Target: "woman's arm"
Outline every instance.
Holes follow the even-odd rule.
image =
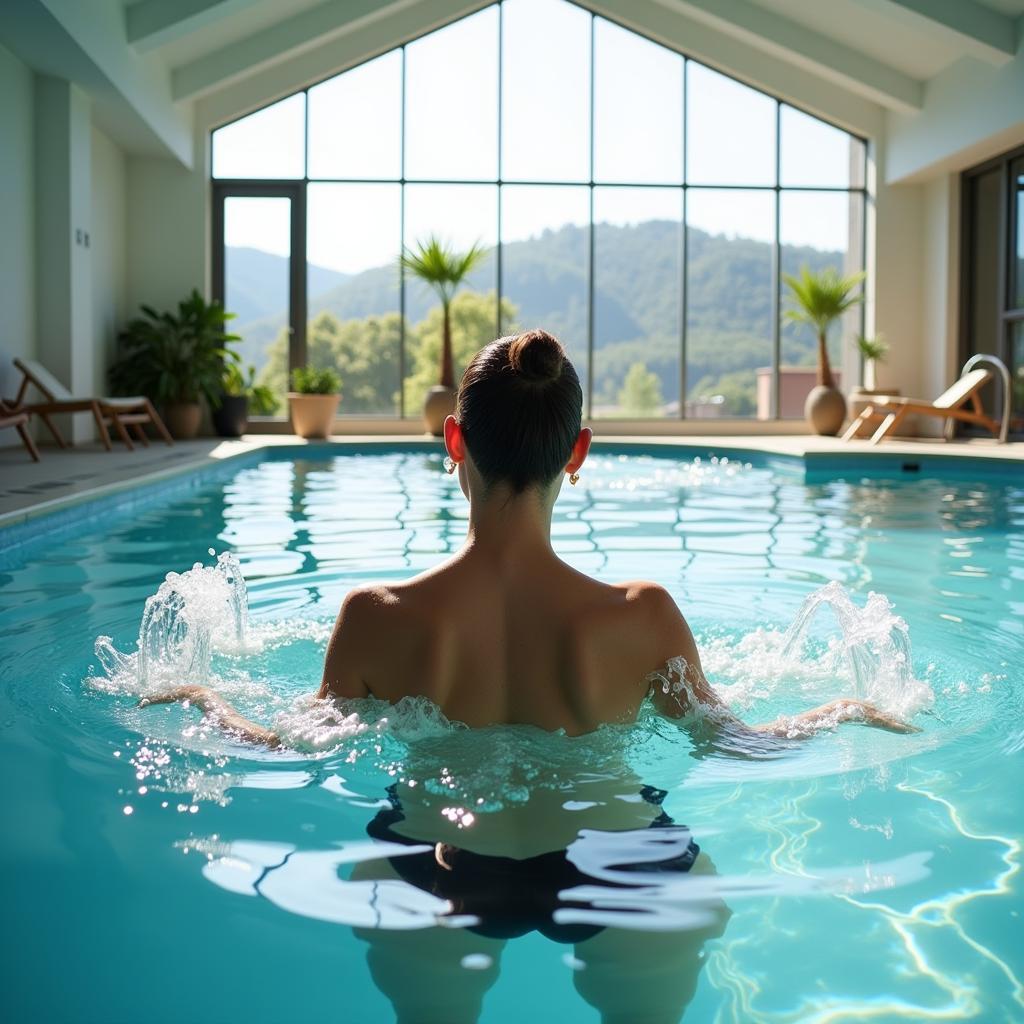
[[[276,733],[247,719],[234,709],[231,704],[210,688],[198,685],[184,685],[162,693],[144,697],[139,702],[140,707],[158,704],[181,702],[187,706],[191,704],[198,707],[210,718],[213,723],[224,731],[246,742],[276,748],[281,745],[281,739]]]
[[[659,630],[659,650],[671,652],[665,659],[663,667],[648,677],[655,706],[664,717],[678,720],[687,727],[746,734],[770,735],[782,739],[806,739],[825,729],[832,729],[845,722],[855,722],[897,733],[911,733],[919,730],[860,700],[841,698],[793,716],[782,716],[771,722],[749,726],[736,716],[715,693],[704,675],[697,646],[687,623],[670,595],[661,588],[651,588],[656,591],[654,620]]]

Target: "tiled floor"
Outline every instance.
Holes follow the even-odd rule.
[[[172,448],[158,443],[129,452],[119,447],[108,453],[97,444],[77,446],[69,451],[43,447],[41,462],[33,463],[21,447],[0,447],[0,527],[31,518],[38,514],[81,501],[96,494],[130,487],[142,481],[152,481],[260,448],[306,444],[294,435],[251,435],[239,440],[205,439],[176,443]],[[802,435],[757,436],[753,435],[711,436],[607,436],[611,443],[639,443],[649,446],[688,444],[719,450],[754,450],[779,455],[819,457],[830,455],[840,458],[872,453],[920,456],[926,454],[987,459],[1009,459],[1019,463],[1024,477],[1024,443],[999,444],[986,440],[947,443],[933,440],[897,440],[873,448],[865,442],[844,443],[836,439]],[[331,440],[341,450],[351,443],[368,444],[418,440],[409,436],[385,436],[340,436]]]

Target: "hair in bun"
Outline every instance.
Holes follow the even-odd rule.
[[[561,343],[546,331],[536,329],[499,339],[479,351],[468,366],[460,384],[456,413],[471,457],[488,486],[504,481],[517,493],[536,485],[547,486],[564,470],[582,426],[582,391],[577,374]]]
[[[514,337],[509,345],[508,360],[510,368],[526,380],[538,384],[548,383],[557,380],[561,374],[566,357],[565,351],[559,341],[547,332],[539,329],[534,329]]]

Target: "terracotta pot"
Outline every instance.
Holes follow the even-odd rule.
[[[846,403],[841,391],[819,384],[808,393],[805,403],[805,418],[812,429],[817,435],[834,436],[838,434],[846,416]]]
[[[295,433],[304,438],[327,438],[330,434],[337,409],[341,398],[340,394],[304,394],[289,392],[288,397],[291,420]]]
[[[222,437],[240,437],[247,430],[248,400],[246,396],[233,396],[223,395],[219,406],[212,414],[212,421],[217,434]]]
[[[201,424],[202,412],[201,405],[197,403],[169,403],[164,406],[163,413],[163,419],[171,435],[177,439],[191,439],[197,436]]]
[[[446,417],[455,413],[457,391],[439,384],[429,390],[424,407],[424,421],[427,431],[436,437],[443,437],[443,427]]]

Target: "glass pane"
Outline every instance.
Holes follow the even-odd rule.
[[[342,379],[341,415],[398,414],[401,331],[399,271],[397,265],[401,234],[401,196],[398,184],[311,184],[307,196],[308,310],[307,359],[314,367],[335,367]]]
[[[863,184],[864,147],[860,140],[839,129],[786,105],[782,105],[780,112],[781,154],[780,170],[781,184],[787,186],[836,187],[857,187]]]
[[[679,55],[598,17],[594,26],[594,179],[607,182],[674,183],[682,181],[682,100],[684,59]]]
[[[406,154],[405,173],[407,178],[465,180],[497,178],[498,88],[498,8],[491,7],[409,44],[406,48]]]
[[[781,269],[783,273],[798,274],[804,265],[816,272],[830,266],[846,275],[862,270],[862,201],[858,193],[783,192],[780,196]],[[817,339],[813,330],[802,324],[794,324],[783,318],[781,331],[780,416],[784,418],[803,417],[806,394],[816,385]],[[827,351],[836,386],[847,392],[856,381],[842,379],[842,355],[845,347],[853,344],[861,325],[861,306],[857,304],[833,325],[827,336]],[[788,287],[780,280],[782,311],[793,307]]]
[[[776,101],[769,97],[690,60],[687,65],[687,133],[686,142],[687,182],[692,183],[718,185],[775,185],[775,133]]]
[[[590,14],[562,0],[509,0],[503,7],[502,41],[503,47],[503,102],[502,178],[507,179],[530,179],[544,181],[589,181],[589,150]]]
[[[774,196],[771,192],[693,189],[687,194],[688,248],[687,289],[687,416],[696,418],[756,416],[760,419],[771,418],[773,327]]]
[[[243,367],[254,366],[258,383],[268,385],[274,393],[273,408],[250,410],[254,414],[285,415],[286,372],[288,348],[291,200],[285,197],[245,197],[231,196],[224,199],[225,308],[237,316],[229,326],[242,340],[235,344],[242,357]]]
[[[266,179],[303,177],[305,168],[305,93],[299,93],[215,131],[212,137],[212,165],[214,178],[253,178]]]
[[[496,337],[498,319],[496,261],[493,250],[497,240],[497,187],[486,185],[408,185],[405,194],[405,246],[411,247],[433,234],[460,253],[477,242],[489,248],[490,252],[457,292],[451,306],[452,337],[456,384],[473,354]],[[407,327],[405,410],[406,416],[419,417],[427,390],[439,382],[442,330],[442,307],[438,295],[428,286],[405,273]]]
[[[1016,184],[1016,196],[1015,200],[1016,214],[1016,224],[1014,229],[1016,234],[1014,254],[1012,258],[1013,264],[1013,278],[1014,283],[1012,303],[1012,308],[1024,308],[1024,158],[1015,162],[1011,171]]]
[[[598,188],[594,190],[595,259],[593,416],[646,417],[677,416],[679,411],[682,215],[682,192],[678,189],[640,188]]]
[[[401,171],[401,51],[397,50],[337,76],[309,90],[309,176],[333,178],[400,178]]]
[[[586,391],[588,320],[589,190],[583,187],[558,187],[506,186],[501,189],[502,217],[502,333],[540,326],[562,340]]]

